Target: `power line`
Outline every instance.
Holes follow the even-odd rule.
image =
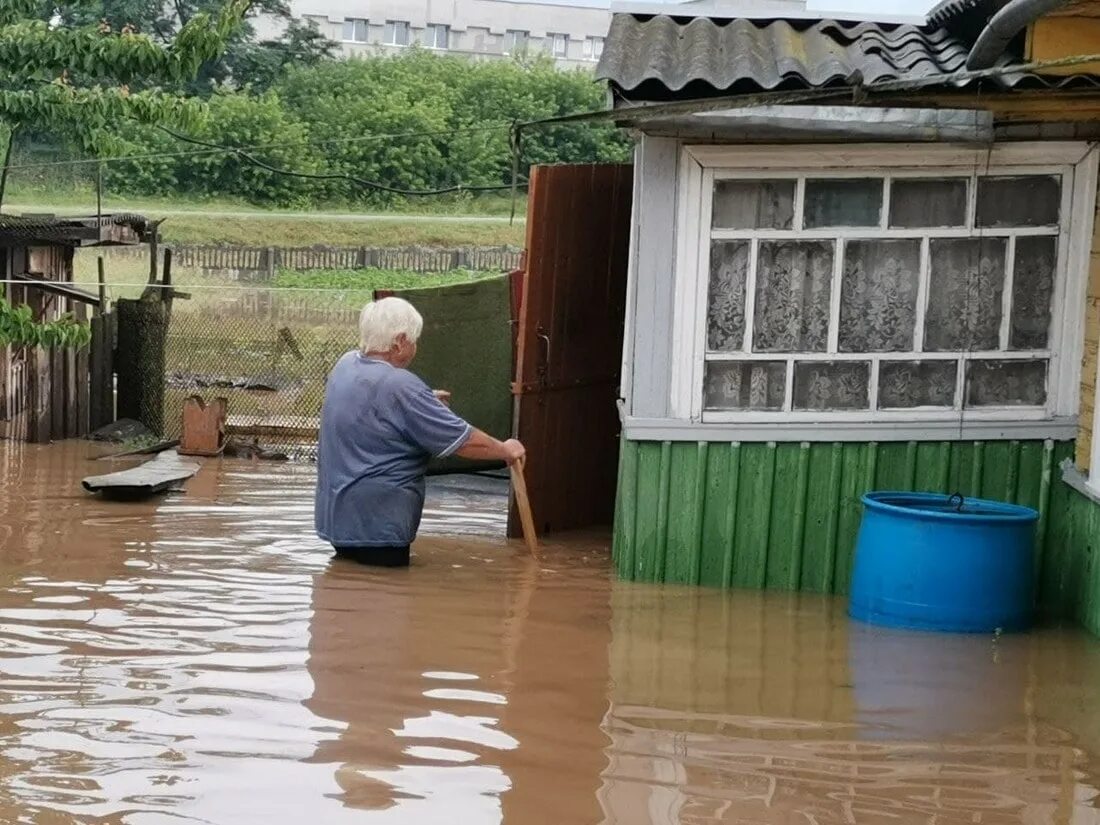
[[[512,124],[494,124],[496,125],[469,128],[366,135],[355,137],[255,144],[236,147],[210,143],[203,149],[199,149],[114,156],[103,158],[85,158],[2,165],[0,169],[16,170],[62,166],[87,165],[205,155],[223,153],[235,153],[241,151],[257,151],[267,149],[335,145],[419,137],[435,137],[503,131],[512,129]],[[171,134],[178,139],[185,139],[178,135]]]
[[[340,173],[308,173],[278,168],[239,148],[222,146],[179,134],[163,126],[157,126],[160,130],[179,140],[214,149],[231,152],[249,163],[279,175],[311,180],[332,180],[349,181],[372,190],[411,197],[418,196],[431,196],[463,192],[483,192],[513,190],[518,186],[527,186],[526,181],[517,184],[515,180],[510,184],[478,185],[474,186],[461,184],[435,189],[415,190],[396,187],[372,181],[352,175]]]

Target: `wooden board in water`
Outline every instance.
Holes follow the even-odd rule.
[[[245,437],[270,438],[276,437],[306,439],[316,439],[319,429],[319,418],[292,416],[231,415],[227,418],[225,431],[227,435]]]
[[[199,468],[199,464],[181,459],[174,450],[162,454],[142,465],[113,473],[86,477],[82,482],[84,489],[92,493],[100,493],[108,498],[137,499],[149,497],[176,487],[196,473]]]

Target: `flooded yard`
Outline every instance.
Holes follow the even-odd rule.
[[[849,623],[841,600],[807,595],[714,592],[614,582],[605,537],[550,541],[538,563],[503,538],[502,486],[485,478],[451,477],[433,483],[423,535],[410,570],[372,570],[334,559],[312,533],[312,469],[308,466],[208,461],[183,494],[146,504],[105,503],[79,491],[79,478],[101,470],[86,445],[0,445],[0,823],[66,824],[435,823],[540,825],[714,823],[1028,823],[1100,823],[1100,643],[1075,629],[1046,629],[1021,637],[947,637],[876,630]]]

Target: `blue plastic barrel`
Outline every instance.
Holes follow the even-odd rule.
[[[864,512],[857,544],[849,610],[852,619],[892,627],[955,632],[1008,632],[1026,629],[1033,619],[1033,560],[1036,511],[1023,506],[937,494],[898,492],[873,492],[863,496]]]

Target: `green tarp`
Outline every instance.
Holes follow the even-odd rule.
[[[475,426],[498,438],[510,438],[512,427],[512,398],[510,390],[512,375],[512,354],[510,293],[508,277],[502,276],[456,285],[385,292],[409,300],[425,318],[417,358],[410,368],[433,388],[451,391],[454,411]],[[441,472],[474,468],[470,462],[452,459],[433,463],[432,472]]]

